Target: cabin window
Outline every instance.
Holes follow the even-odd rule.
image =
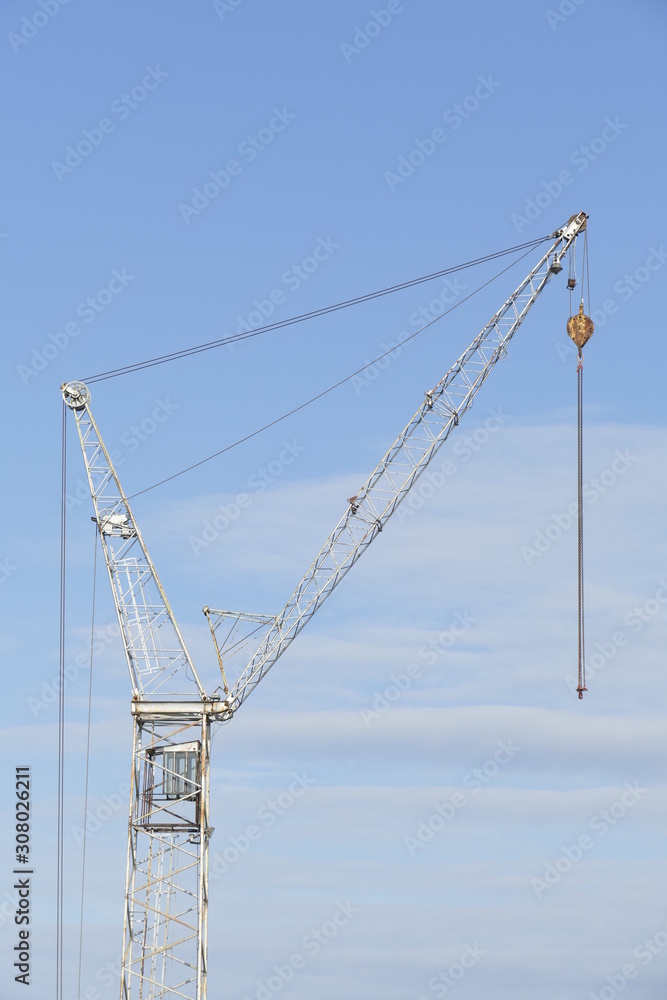
[[[198,750],[179,750],[164,751],[164,791],[167,798],[172,799],[178,799],[195,796],[197,790]]]

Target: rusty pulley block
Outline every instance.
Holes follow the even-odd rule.
[[[580,351],[590,338],[594,331],[594,325],[591,319],[583,313],[584,306],[582,301],[578,314],[569,318],[567,322],[567,333]]]

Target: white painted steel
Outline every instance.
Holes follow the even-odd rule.
[[[121,989],[121,1000],[207,1000],[207,968],[209,811],[210,723],[229,719],[375,538],[467,409],[550,277],[558,272],[563,256],[586,225],[586,213],[579,213],[553,235],[553,245],[442,379],[425,396],[416,413],[354,498],[290,599],[276,618],[206,610],[208,614],[249,620],[269,629],[226,701],[206,697],[89,407],[90,394],[83,382],[62,385],[64,400],[74,413],[132,683],[134,728]],[[196,788],[178,800],[164,791],[165,751],[195,745],[200,748]]]
[[[229,699],[232,711],[236,710],[282,654],[375,538],[467,410],[497,361],[504,357],[508,344],[578,234],[586,228],[586,213],[578,213],[553,235],[555,242],[440,381],[428,392],[414,415],[368,479],[360,488],[303,578],[266,634],[230,693]]]
[[[207,698],[89,407],[90,393],[81,382],[62,386],[65,402],[74,412],[97,522],[130,672],[134,724],[120,1000],[207,1000],[207,969],[209,801],[210,720],[221,721],[230,714],[223,702]],[[178,798],[165,789],[165,751],[195,743],[199,749],[195,790]]]

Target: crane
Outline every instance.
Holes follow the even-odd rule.
[[[207,695],[198,675],[92,413],[89,388],[82,382],[66,382],[61,388],[65,404],[73,411],[94,508],[94,514],[113,595],[131,681],[133,736],[120,1000],[171,998],[206,1000],[210,821],[209,816],[209,774],[212,726],[229,720],[376,537],[467,410],[551,276],[563,270],[561,261],[587,226],[587,214],[580,212],[552,234],[553,244],[447,372],[426,395],[407,425],[357,493],[348,499],[344,513],[281,611],[275,616],[205,609],[221,669],[222,687]],[[225,667],[228,653],[241,658],[242,669],[230,688]],[[244,648],[259,633],[259,644],[246,663]],[[216,634],[223,621],[229,625],[226,641],[219,644]]]

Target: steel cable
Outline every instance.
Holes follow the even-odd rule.
[[[199,467],[255,437],[327,395],[392,353],[396,350],[395,345],[372,360],[287,412],[214,453],[155,483],[128,496],[128,500],[133,499],[181,476]],[[527,256],[533,249],[532,245],[526,252],[442,313],[425,324],[401,342],[401,347],[415,338],[463,304],[513,267]]]
[[[352,298],[248,331],[229,336],[157,357],[86,377],[83,381],[90,384],[142,370],[241,341],[325,315],[411,287],[472,267],[527,248],[531,250],[552,236],[543,236],[532,241],[489,254],[479,258],[369,293]]]
[[[577,493],[578,501],[578,683],[577,690],[579,698],[583,699],[583,694],[586,690],[585,663],[584,604],[584,567],[583,502],[583,355],[580,349],[578,357],[577,374]]]
[[[84,807],[81,881],[80,917],[77,997],[81,997],[82,945],[83,941],[84,907],[85,874],[87,839],[87,820],[91,727],[92,701],[92,687],[95,619],[97,557],[99,537],[97,525],[95,525],[95,538],[93,568],[91,628],[90,643],[89,674],[88,707],[85,774],[84,791]]]
[[[585,650],[584,578],[584,522],[583,499],[583,353],[579,347],[577,370],[577,427],[578,479],[578,685],[577,690],[581,700],[586,689]],[[584,234],[584,248],[582,260],[582,284],[581,305],[584,306],[584,277],[586,282],[586,290],[588,301],[588,307],[590,311],[590,284],[588,262],[587,229]]]
[[[60,531],[60,592],[59,615],[59,681],[58,704],[58,766],[57,789],[57,847],[56,870],[56,1000],[62,1000],[63,994],[63,911],[64,889],[64,795],[65,735],[65,620],[66,598],[66,408],[63,400],[61,443],[61,508]]]

